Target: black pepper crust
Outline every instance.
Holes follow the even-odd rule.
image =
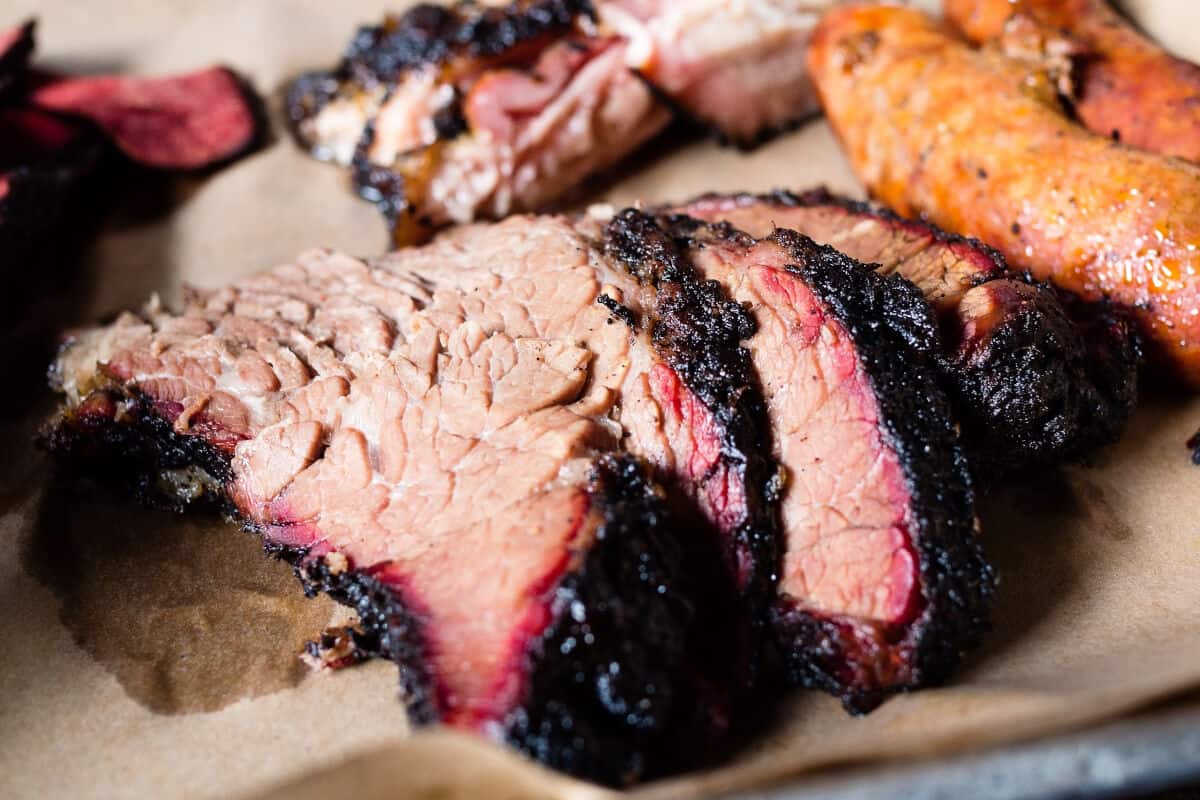
[[[635,460],[627,456],[598,458],[589,482],[591,518],[599,518],[595,544],[553,591],[551,624],[529,643],[524,665],[527,682],[523,699],[502,721],[503,736],[510,744],[545,764],[614,787],[689,764],[719,748],[728,724],[729,687],[721,685],[730,670],[711,675],[692,662],[695,596],[707,589],[686,572],[682,542],[658,490]],[[229,456],[199,436],[178,434],[144,397],[117,387],[97,390],[77,409],[64,412],[41,432],[39,444],[55,456],[60,466],[150,506],[173,511],[218,511],[258,533],[256,526],[240,518],[225,490],[232,477]],[[402,697],[414,725],[438,721],[434,678],[427,672],[420,611],[411,608],[395,591],[367,573],[345,568],[305,550],[264,542],[265,551],[292,564],[307,596],[324,593],[357,612],[363,632],[354,634],[355,655],[387,658],[398,666]],[[199,491],[180,494],[178,482],[162,479],[162,473],[191,468],[206,475]]]
[[[663,228],[655,218],[632,207],[617,214],[604,230],[606,252],[623,265],[641,284],[654,289],[653,319],[647,321],[655,350],[708,409],[721,430],[723,463],[743,481],[746,507],[733,537],[734,552],[725,554],[732,572],[739,564],[750,568],[738,588],[753,626],[761,625],[777,579],[780,556],[778,510],[781,472],[772,454],[771,438],[766,407],[750,354],[740,343],[757,332],[756,322],[748,311],[728,298],[719,282],[701,280],[686,258],[687,237]]]
[[[960,412],[977,476],[994,479],[1035,467],[1054,467],[1066,461],[1082,461],[1094,450],[1116,441],[1135,408],[1141,357],[1137,336],[1127,316],[1103,303],[1086,303],[1044,283],[1030,282],[1036,290],[976,341],[967,341],[943,358],[945,385]]]
[[[988,620],[996,579],[976,536],[974,495],[966,458],[959,444],[950,403],[939,387],[935,363],[940,347],[936,319],[918,288],[901,277],[879,275],[835,250],[789,230],[777,230],[770,238],[796,258],[790,269],[802,279],[851,336],[879,408],[880,427],[888,447],[898,455],[910,495],[909,534],[918,555],[922,606],[912,623],[872,631],[880,648],[899,661],[898,682],[876,682],[870,662],[856,660],[864,646],[844,620],[823,619],[781,601],[774,610],[774,620],[792,678],[802,685],[823,689],[839,696],[849,711],[869,711],[889,694],[943,682],[989,627]]]
[[[877,219],[889,226],[909,229],[942,245],[966,248],[975,253],[973,287],[995,282],[998,292],[1010,281],[1032,288],[1001,322],[966,339],[943,322],[943,348],[938,360],[944,390],[949,394],[963,428],[963,438],[975,478],[991,482],[1022,470],[1082,460],[1095,449],[1115,441],[1130,417],[1136,400],[1141,355],[1136,333],[1123,312],[1109,304],[1088,304],[1025,273],[1010,272],[1002,254],[979,240],[947,232],[925,222],[903,218],[885,207],[836,195],[823,186],[798,193],[780,189],[766,194],[702,195],[694,201],[731,199],[741,205],[759,204],[792,208],[835,207],[849,214]]]
[[[600,517],[597,540],[581,566],[566,577],[557,588],[552,605],[554,620],[528,654],[526,701],[504,720],[508,742],[537,760],[561,770],[609,785],[625,785],[638,779],[682,767],[713,747],[724,733],[725,721],[720,709],[728,702],[728,688],[713,686],[689,658],[689,635],[694,629],[695,592],[703,590],[686,574],[684,548],[668,514],[663,498],[637,461],[627,456],[599,458],[590,477],[591,513]]]

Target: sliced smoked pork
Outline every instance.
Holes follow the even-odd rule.
[[[360,29],[336,70],[304,76],[290,88],[287,107],[298,137],[315,155],[352,166],[356,189],[385,212],[398,244],[421,240],[439,226],[541,208],[587,177],[617,162],[667,124],[670,114],[626,64],[626,42],[618,37],[590,35],[591,4],[585,0],[521,0],[502,7],[462,3],[447,7],[421,4],[379,26]]]

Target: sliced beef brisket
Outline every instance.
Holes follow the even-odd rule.
[[[775,455],[787,474],[781,509],[785,553],[771,621],[794,681],[838,694],[849,710],[867,711],[888,694],[943,681],[986,627],[994,579],[976,539],[973,492],[949,404],[939,385],[934,365],[940,343],[936,321],[920,292],[905,279],[876,273],[838,252],[786,229],[758,241],[728,225],[709,225],[676,214],[664,222],[691,253],[695,268],[753,314],[758,332],[745,341],[758,371],[773,433]]]
[[[155,308],[79,335],[59,359],[56,375],[69,407],[45,439],[50,448],[88,472],[121,480],[126,489],[180,506],[208,501],[227,505],[295,561],[310,583],[355,606],[382,653],[398,661],[415,720],[439,719],[513,742],[538,758],[599,780],[618,783],[662,767],[662,748],[717,739],[729,716],[727,688],[750,660],[742,633],[753,613],[765,618],[777,556],[769,445],[741,338],[753,331],[741,308],[721,303],[686,267],[657,252],[632,260],[630,243],[589,224],[583,234],[564,219],[541,217],[456,229],[424,248],[401,250],[370,265],[320,250],[221,290],[194,294],[181,315]],[[637,455],[677,491],[670,505],[637,467]],[[701,524],[679,522],[680,497],[694,498]],[[689,334],[698,351],[688,358],[677,347]],[[702,342],[692,330],[724,331]]]
[[[926,223],[903,219],[874,205],[848,200],[820,189],[798,194],[705,196],[680,207],[679,211],[712,221],[723,220],[758,237],[768,235],[776,228],[792,229],[836,248],[886,274],[899,274],[915,283],[937,310],[942,327],[944,385],[955,403],[977,473],[987,475],[1080,458],[1097,447],[1114,441],[1131,413],[1136,397],[1138,353],[1131,329],[1120,315],[1073,300],[1048,286],[1008,271],[1001,256],[980,242],[945,233]]]
[[[934,316],[916,288],[787,231],[764,239],[681,216],[657,218],[631,208],[608,220],[525,217],[452,229],[424,247],[402,249],[369,263],[321,250],[216,291],[193,292],[178,315],[153,307],[75,336],[53,372],[68,403],[44,442],[66,462],[172,508],[221,505],[261,532],[269,546],[293,559],[308,584],[356,607],[375,649],[398,663],[414,720],[439,719],[513,743],[546,762],[613,784],[673,765],[678,751],[700,752],[728,723],[730,686],[746,680],[758,630],[770,624],[797,682],[834,692],[859,711],[888,694],[942,680],[984,626],[992,579],[975,540],[973,498],[951,413],[929,363],[939,343]]]

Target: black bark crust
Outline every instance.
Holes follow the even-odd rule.
[[[980,339],[945,357],[946,388],[951,392],[972,446],[972,463],[978,477],[995,479],[1037,466],[1053,467],[1067,461],[1081,461],[1098,448],[1116,441],[1136,406],[1140,352],[1135,332],[1124,314],[1104,305],[1068,299],[1067,295],[1047,284],[1031,282],[1036,291]]]
[[[76,408],[65,411],[39,433],[38,444],[53,455],[60,466],[79,476],[89,478],[120,495],[129,497],[149,507],[180,513],[188,511],[217,511],[233,517],[234,511],[224,492],[224,484],[231,478],[230,457],[199,437],[179,435],[171,424],[157,413],[149,401],[135,392],[114,386],[95,390]]]
[[[718,751],[728,727],[729,668],[709,672],[691,663],[689,646],[694,640],[695,599],[705,588],[686,571],[681,538],[667,513],[662,495],[633,458],[604,457],[596,462],[589,486],[591,515],[599,520],[595,545],[553,591],[551,624],[530,642],[525,664],[528,683],[521,703],[502,722],[504,737],[516,748],[552,767],[605,784],[620,785],[689,764]],[[174,511],[217,511],[259,533],[257,526],[242,519],[225,492],[232,475],[229,456],[197,435],[179,435],[145,398],[116,386],[95,391],[78,407],[65,412],[43,430],[38,443],[55,456],[60,466],[152,507]],[[439,718],[434,677],[427,672],[420,611],[374,576],[309,552],[264,541],[265,551],[292,564],[307,596],[323,593],[357,611],[362,631],[354,633],[355,655],[387,658],[398,666],[402,696],[413,724],[431,724]],[[182,469],[193,476],[186,484],[169,477]]]
[[[764,194],[704,195],[696,200],[733,198],[737,203],[797,208],[834,207],[856,216],[865,216],[930,237],[935,243],[971,251],[977,272],[971,285],[1013,282],[1035,289],[998,324],[978,333],[975,339],[963,340],[960,331],[943,328],[943,348],[938,360],[944,390],[950,395],[963,427],[963,438],[976,479],[992,482],[1018,471],[1081,460],[1098,448],[1116,441],[1131,415],[1137,394],[1137,374],[1141,359],[1135,331],[1122,312],[1107,303],[1086,303],[1024,273],[1010,272],[1002,254],[979,240],[947,232],[923,221],[907,219],[873,203],[849,199],[819,187],[797,194],[783,189]]]
[[[781,603],[774,617],[792,678],[802,685],[823,689],[840,697],[848,710],[865,713],[888,695],[944,681],[990,626],[988,620],[996,579],[976,536],[974,496],[966,458],[959,443],[948,398],[939,388],[935,361],[940,348],[937,322],[919,289],[901,277],[879,275],[835,250],[789,230],[779,230],[770,237],[795,257],[793,269],[849,332],[879,408],[880,425],[886,443],[898,456],[910,494],[909,533],[918,555],[923,606],[912,623],[877,632],[880,646],[902,661],[899,683],[876,682],[870,664],[854,662],[854,652],[862,647],[843,620],[823,619]]]
[[[714,747],[725,732],[728,687],[716,685],[690,659],[689,640],[695,629],[695,594],[704,590],[687,575],[683,543],[669,516],[661,492],[647,478],[641,464],[627,456],[606,456],[597,461],[590,481],[591,514],[600,518],[595,543],[579,567],[557,586],[552,604],[554,620],[529,650],[526,672],[529,677],[524,702],[503,721],[508,742],[542,763],[607,785],[623,785],[693,763]]]
[[[746,504],[742,521],[732,535],[735,552],[724,555],[733,571],[739,562],[751,568],[738,588],[754,625],[761,625],[777,580],[780,556],[778,506],[781,484],[779,467],[773,457],[767,411],[750,353],[739,343],[755,334],[757,326],[750,312],[728,298],[719,282],[702,280],[686,258],[687,239],[663,228],[654,217],[630,207],[615,216],[605,229],[605,249],[640,282],[654,290],[653,320],[646,320],[655,350],[710,412],[721,430],[723,463],[739,476],[745,488]]]

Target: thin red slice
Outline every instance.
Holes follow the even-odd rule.
[[[216,66],[202,71],[163,78],[146,78],[109,76],[55,79],[33,91],[32,102],[42,108],[84,116],[99,125],[125,155],[139,164],[162,169],[200,169],[228,160],[251,148],[259,136],[258,118],[251,100],[231,71]]]

